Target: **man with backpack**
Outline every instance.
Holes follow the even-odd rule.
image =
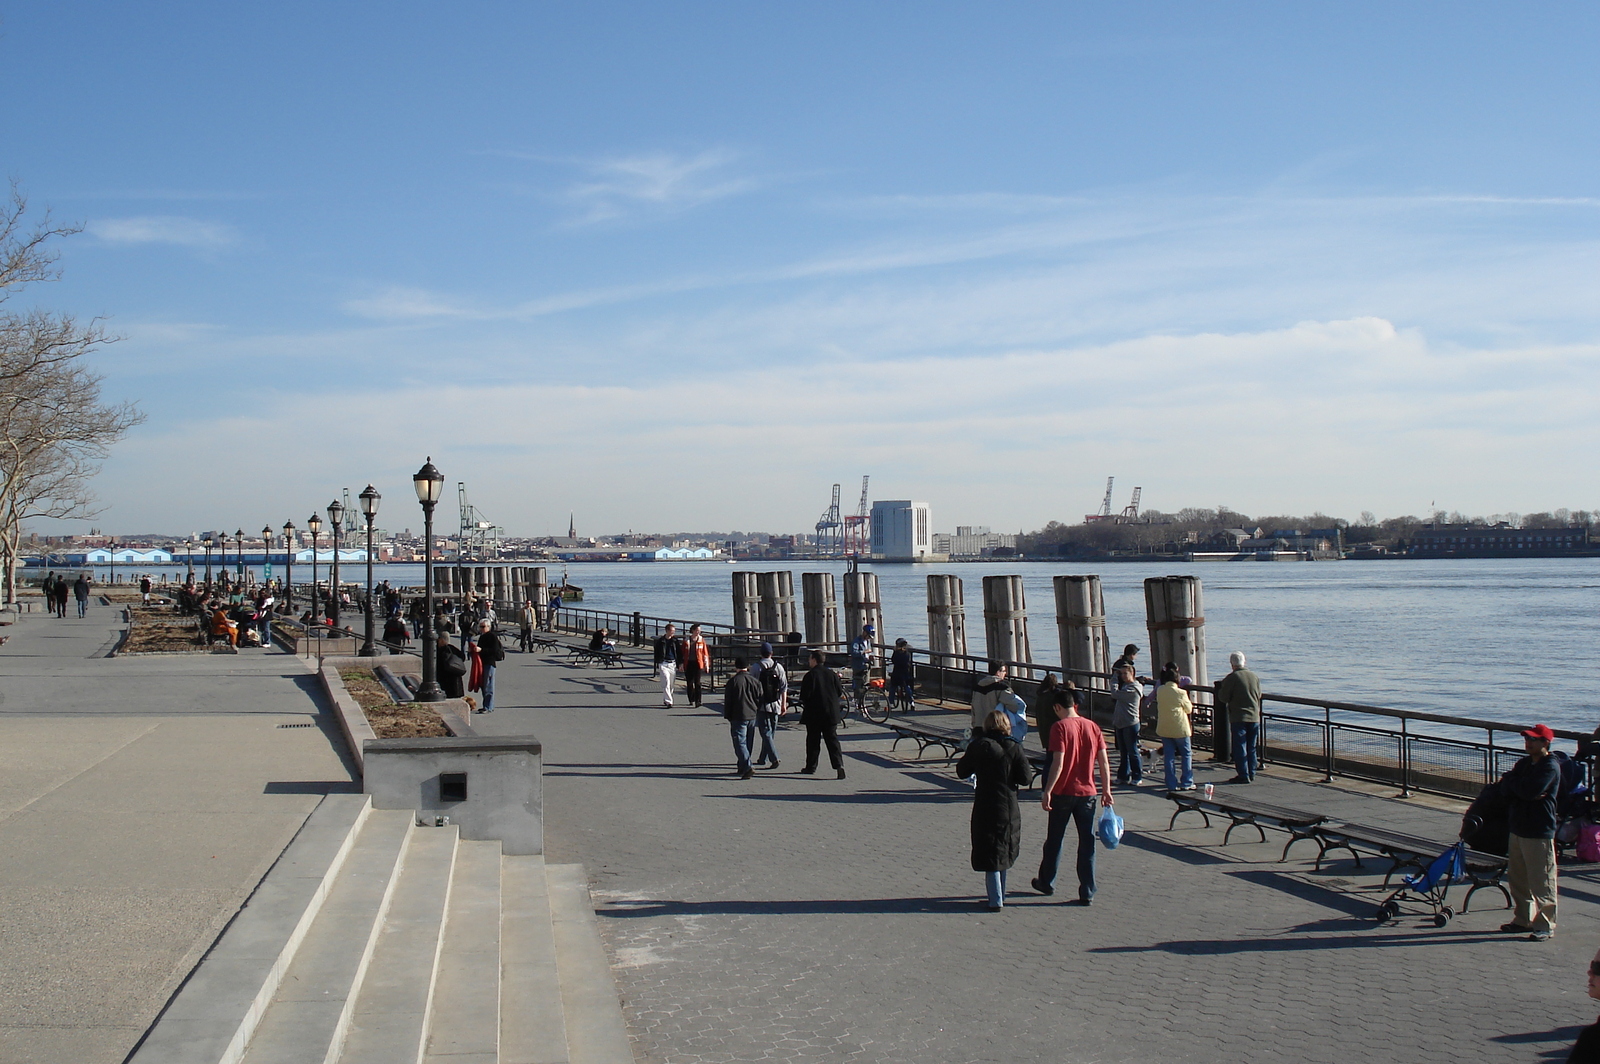
[[[1557,870],[1554,838],[1557,824],[1556,806],[1562,775],[1550,751],[1555,732],[1543,723],[1523,731],[1526,753],[1501,780],[1501,787],[1509,800],[1509,826],[1507,887],[1513,902],[1512,920],[1499,928],[1503,932],[1525,935],[1529,941],[1549,941],[1554,935],[1557,905]]]
[[[755,721],[762,746],[754,765],[777,769],[780,764],[775,745],[775,731],[777,720],[786,710],[787,678],[783,667],[775,660],[773,648],[769,641],[761,644],[761,657],[752,670],[760,688],[760,703]]]

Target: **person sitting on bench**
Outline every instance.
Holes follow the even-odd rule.
[[[595,652],[610,651],[615,649],[615,640],[609,637],[609,628],[601,627],[594,632],[588,645],[588,649]]]

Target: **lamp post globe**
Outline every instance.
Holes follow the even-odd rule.
[[[323,619],[323,613],[320,607],[320,589],[317,576],[317,560],[318,536],[323,523],[319,514],[314,511],[308,520],[307,526],[312,536],[312,563],[313,569],[312,602],[312,616],[314,625],[321,626]]]
[[[433,567],[433,537],[432,533],[433,513],[442,492],[444,477],[431,461],[430,455],[425,464],[413,477],[414,489],[424,512],[425,608],[422,643],[422,682],[415,696],[416,701],[429,702],[443,701],[445,696],[436,679],[437,650],[434,623],[435,613]]]
[[[378,653],[375,644],[375,615],[373,599],[373,543],[374,523],[381,496],[370,483],[359,495],[360,505],[366,527],[366,580],[365,635],[363,646],[359,652],[360,656],[374,656]]]
[[[340,594],[339,554],[344,505],[336,498],[327,508],[333,542],[329,599],[330,605],[330,623],[333,628],[339,627]]]
[[[295,551],[295,536],[296,528],[291,521],[286,521],[282,530],[284,535],[286,556],[285,561],[284,596],[284,613],[292,615],[293,611],[292,586],[292,563]]]

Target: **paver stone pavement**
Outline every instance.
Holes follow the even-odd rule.
[[[1098,852],[1099,891],[1091,908],[1061,903],[1074,896],[1071,833],[1056,898],[1031,893],[1045,819],[1034,794],[1025,795],[1022,858],[1010,874],[1011,898],[1003,913],[980,912],[981,876],[968,868],[969,789],[934,755],[920,762],[883,729],[857,722],[842,733],[850,777],[800,776],[804,735],[796,725],[779,731],[781,769],[735,780],[728,731],[711,707],[661,709],[646,659],[631,652],[626,670],[584,669],[553,656],[512,654],[499,673],[495,713],[473,718],[484,734],[535,734],[544,741],[547,859],[586,864],[639,1060],[677,1064],[739,1060],[1197,1062],[1559,1059],[1597,1008],[1584,994],[1586,965],[1598,945],[1595,870],[1563,868],[1561,930],[1554,942],[1536,945],[1493,932],[1507,917],[1495,892],[1479,892],[1472,912],[1436,929],[1416,904],[1395,924],[1373,921],[1384,862],[1333,860],[1314,874],[1307,843],[1279,865],[1284,834],[1236,831],[1230,846],[1192,815],[1166,831],[1171,806],[1157,790],[1118,791],[1129,833],[1120,849]],[[1250,793],[1265,800],[1380,818],[1399,829],[1452,840],[1458,813],[1290,779],[1271,769]],[[1218,782],[1232,771],[1202,763],[1201,782]]]

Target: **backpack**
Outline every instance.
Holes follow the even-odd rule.
[[[783,700],[784,688],[779,666],[774,661],[772,665],[764,667],[760,675],[762,705],[781,704]]]

